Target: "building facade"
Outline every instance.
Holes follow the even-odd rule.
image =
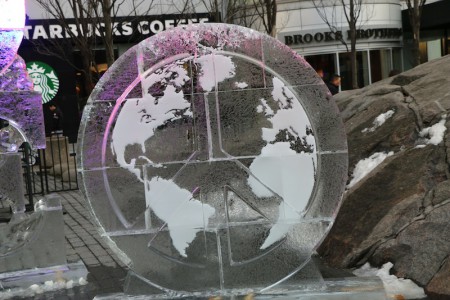
[[[332,5],[341,2],[334,0],[278,0],[276,38],[303,56],[315,70],[322,70],[325,81],[333,74],[341,74],[341,90],[352,89],[351,80],[349,27],[345,15],[345,9],[340,5]],[[403,71],[412,67],[411,50],[412,36],[404,0],[364,0],[359,15],[357,29],[357,50],[358,86],[363,87],[388,77],[393,70]],[[49,66],[59,79],[58,90],[53,92],[52,97],[43,107],[56,102],[64,113],[64,128],[73,136],[77,135],[80,113],[72,113],[83,108],[79,106],[89,94],[80,83],[82,74],[75,67],[81,68],[81,54],[75,47],[69,45],[65,51],[69,56],[69,60],[60,59],[54,55],[45,55],[38,49],[37,42],[46,43],[63,41],[68,38],[62,27],[54,20],[33,0],[26,0],[27,16],[24,39],[18,53],[31,65],[35,62],[40,62]],[[181,14],[187,0],[176,0],[172,1],[156,0],[150,10],[143,9],[131,18],[126,6],[115,21],[114,50],[116,58],[138,42],[160,31],[182,24],[209,22],[215,21],[210,8],[202,6],[206,3],[199,0],[190,1],[192,6],[189,14]],[[420,51],[423,62],[448,54],[450,50],[450,18],[448,14],[450,7],[450,0],[429,0],[423,10]],[[96,76],[107,68],[105,54],[100,43],[94,50],[96,58]],[[219,1],[221,8],[217,13],[224,15],[227,1]],[[33,65],[33,71],[43,72],[43,65]],[[68,22],[74,22],[69,15]],[[78,30],[73,23],[73,30]],[[134,0],[126,0],[126,4]]]
[[[87,87],[84,78],[81,52],[71,40],[67,30],[34,0],[26,0],[26,19],[24,33],[24,38],[18,52],[27,64],[28,73],[34,78],[35,88],[42,92],[44,116],[46,120],[46,130],[51,121],[51,115],[50,106],[55,105],[61,111],[63,118],[63,131],[70,141],[76,141],[81,117],[81,113],[93,86]],[[115,28],[113,35],[114,55],[116,59],[130,48],[146,38],[166,29],[185,24],[209,22],[212,15],[205,13],[205,9],[199,8],[200,13],[180,14],[182,0],[177,0],[180,5],[169,5],[167,1],[142,1],[126,0],[121,6],[121,10],[115,14],[113,27]],[[107,69],[106,58],[106,52],[100,38],[100,33],[91,25],[89,34],[96,40],[92,49],[95,57],[95,65],[92,65],[91,70],[94,80],[98,80]],[[72,32],[76,35],[81,29],[70,10],[69,3],[62,2],[65,9],[65,21]],[[132,12],[133,3],[141,3],[137,10]],[[151,7],[143,7],[147,3],[152,3]]]
[[[450,18],[449,14],[450,10],[450,1],[446,0],[429,0],[423,8],[421,22],[419,53],[420,51],[421,64],[437,58],[450,54]],[[404,66],[406,70],[412,67],[412,38],[411,27],[407,10],[402,10],[402,16],[404,35],[404,45],[403,49],[404,55]]]
[[[300,54],[317,70],[323,70],[325,81],[331,74],[340,74],[342,78],[341,90],[351,89],[350,61],[349,56],[350,44],[348,24],[343,6],[334,6],[335,1],[322,2],[315,0],[307,0],[303,1],[281,1],[279,5],[277,24],[278,30],[277,38]],[[358,85],[362,87],[387,77],[392,70],[403,70],[402,57],[403,36],[401,6],[399,0],[368,0],[361,6],[356,35],[357,41],[356,45],[358,72]]]

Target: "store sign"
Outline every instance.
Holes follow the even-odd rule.
[[[296,45],[305,46],[316,46],[322,43],[341,43],[342,39],[346,42],[350,42],[350,30],[345,31],[339,31],[333,32],[329,31],[288,33],[280,34],[279,38],[288,46]],[[368,28],[366,29],[358,29],[356,32],[356,41],[400,41],[402,34],[402,28]]]
[[[34,86],[34,90],[42,94],[42,100],[43,104],[48,102],[52,100],[56,95],[58,91],[59,87],[59,80],[56,73],[53,68],[46,64],[42,62],[38,61],[31,61],[26,64],[27,70],[29,75],[32,80]]]
[[[211,14],[198,14],[189,18],[182,15],[141,16],[139,17],[116,17],[114,23],[112,23],[113,33],[114,42],[132,42],[141,40],[167,29],[182,25],[197,23],[204,23],[212,20]],[[77,25],[76,19],[66,19],[67,26],[63,26],[56,20],[27,20],[24,32],[24,38],[30,40],[36,40],[41,39],[45,40],[52,39],[63,39],[70,38],[71,34],[76,36],[80,35],[83,31],[82,27]],[[94,36],[101,37],[105,27],[105,23],[101,23],[95,27],[91,24],[87,24],[87,36]]]

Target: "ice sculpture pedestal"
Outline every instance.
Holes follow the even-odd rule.
[[[71,281],[78,282],[80,277],[86,278],[87,270],[83,263],[67,264],[66,258],[63,215],[60,196],[54,194],[45,196],[35,204],[34,212],[30,214],[25,213],[25,207],[21,161],[21,154],[15,153],[0,153],[0,194],[5,202],[10,202],[13,213],[9,223],[0,224],[0,298],[17,295],[21,296],[32,284],[42,285],[49,290],[59,287],[66,287],[66,283]],[[51,281],[51,286],[43,284]]]
[[[307,264],[296,274],[298,278],[303,278],[294,282],[290,281],[278,285],[271,289],[266,289],[250,288],[239,290],[234,290],[217,292],[211,291],[208,293],[203,292],[193,293],[181,292],[161,294],[159,290],[152,286],[146,279],[131,271],[128,274],[124,284],[124,293],[111,294],[102,296],[101,294],[93,299],[99,300],[142,299],[210,299],[216,297],[220,297],[219,299],[278,299],[329,300],[355,300],[359,299],[386,300],[387,296],[381,279],[377,277],[333,277],[324,278],[314,259]]]
[[[63,285],[71,280],[77,282],[80,277],[86,278],[87,270],[82,262],[67,265],[65,249],[64,226],[61,202],[58,195],[48,195],[36,203],[34,214],[24,214],[20,220],[13,220],[0,228],[0,299],[2,292],[13,294],[27,288],[34,284],[43,284],[50,281],[58,285]]]
[[[46,291],[46,286],[47,286],[48,291],[71,287],[73,283],[67,284],[71,281],[75,283],[74,286],[78,283],[80,278],[86,278],[88,272],[83,262],[79,261],[80,262],[59,265],[42,268],[36,268],[4,273],[0,273],[0,297],[2,292],[6,292],[13,295],[16,294],[21,296],[24,295],[24,290],[31,287],[33,285],[42,285],[41,290]],[[46,282],[51,283],[51,287],[49,284],[45,284]]]

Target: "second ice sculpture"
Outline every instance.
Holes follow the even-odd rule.
[[[82,188],[102,231],[118,254],[141,279],[152,286],[150,293],[164,293],[168,294],[206,292],[222,294],[250,288],[256,291],[266,291],[280,283],[295,279],[333,223],[344,189],[347,171],[347,147],[345,133],[337,108],[323,82],[303,58],[273,38],[243,27],[223,24],[202,24],[173,29],[149,38],[129,50],[106,72],[93,92],[84,111],[79,137],[79,170],[82,180]]]
[[[35,210],[32,214],[25,213],[25,204],[22,168],[22,153],[18,153],[19,147],[25,142],[35,149],[45,148],[46,140],[43,119],[41,95],[33,90],[32,82],[28,76],[23,59],[16,54],[22,38],[25,19],[25,5],[23,0],[0,0],[0,69],[0,200],[3,208],[11,207],[12,215],[8,223],[0,223],[0,298],[8,298],[11,294],[35,283],[69,277],[71,268],[66,263],[62,209],[60,195],[47,195],[35,203]]]

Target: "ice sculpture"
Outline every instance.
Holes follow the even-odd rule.
[[[15,55],[13,60],[9,67],[0,74],[0,119],[6,120],[10,124],[10,129],[16,132],[15,136],[21,135],[23,140],[29,143],[32,148],[37,149],[44,149],[46,144],[45,137],[45,132],[42,108],[42,100],[41,95],[33,90],[32,84],[28,76],[25,63],[20,56]],[[8,129],[3,129],[3,133]]]
[[[0,168],[1,172],[0,179],[0,197],[1,201],[11,205],[13,213],[13,219],[21,219],[25,210],[24,193],[23,188],[21,155],[16,152],[25,141],[35,148],[45,148],[45,134],[40,93],[35,92],[26,72],[25,63],[16,53],[22,39],[25,20],[25,7],[23,1],[14,1],[0,0],[0,7],[4,8],[0,11]]]
[[[22,40],[25,21],[25,5],[24,1],[0,0],[0,7],[2,8],[0,11],[0,73],[3,73],[9,66],[12,62],[16,54]]]
[[[25,208],[22,173],[22,167],[21,154],[16,153],[25,141],[35,148],[45,148],[45,135],[41,99],[40,94],[33,91],[33,86],[27,75],[24,61],[16,53],[22,39],[25,20],[25,7],[23,1],[14,1],[0,0],[0,7],[4,8],[0,11],[0,168],[1,172],[0,179],[0,200],[11,205],[13,213],[13,220],[22,219]],[[4,255],[4,251],[0,251],[0,256]],[[4,246],[0,244],[0,248]]]
[[[18,149],[23,143],[27,143],[34,149],[44,148],[46,143],[43,119],[41,95],[33,90],[32,84],[27,74],[24,60],[15,54],[22,38],[25,16],[24,1],[0,0],[0,68],[0,199],[3,203],[2,207],[11,206],[12,210],[12,216],[9,223],[0,223],[0,298],[4,298],[2,294],[5,290],[9,292],[19,287],[27,287],[34,283],[43,282],[47,280],[53,280],[58,276],[62,279],[74,276],[80,277],[80,273],[87,274],[83,264],[75,264],[71,266],[66,264],[62,210],[60,197],[56,195],[46,195],[35,204],[35,211],[30,214],[25,212],[25,204],[22,169],[22,154],[18,153]]]
[[[175,295],[192,295],[196,293],[227,294],[251,288],[255,291],[265,291],[297,278],[333,222],[340,202],[347,174],[347,148],[345,132],[336,107],[322,81],[303,58],[273,38],[243,27],[223,24],[202,24],[169,30],[149,38],[126,52],[103,76],[93,92],[85,109],[79,134],[78,166],[82,181],[82,188],[103,234],[118,254],[147,286],[144,293]]]

